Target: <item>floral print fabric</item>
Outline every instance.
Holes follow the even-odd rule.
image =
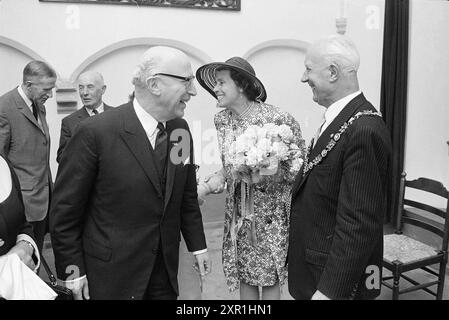
[[[251,240],[251,221],[245,219],[237,233],[237,238],[234,242],[231,237],[231,229],[242,216],[241,212],[241,182],[233,180],[229,158],[229,148],[234,140],[251,125],[261,126],[267,123],[273,123],[277,125],[285,124],[291,127],[297,144],[304,155],[304,145],[299,124],[291,115],[274,106],[262,103],[256,103],[237,117],[231,110],[226,109],[216,114],[214,121],[217,131],[219,147],[227,184],[227,195],[225,205],[225,215],[222,258],[223,268],[230,292],[239,288],[240,281],[253,286],[273,286],[279,281],[280,285],[284,284],[287,278],[287,269],[285,265],[287,253],[291,189],[297,172],[290,170],[291,168],[287,165],[280,166],[277,176],[264,176],[263,180],[255,185],[254,200],[254,214],[257,243],[253,246]]]

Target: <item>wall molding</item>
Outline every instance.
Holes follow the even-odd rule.
[[[264,50],[278,47],[282,47],[293,48],[305,53],[310,43],[301,40],[293,39],[275,39],[273,40],[265,41],[253,47],[244,54],[243,57],[248,60],[254,55]]]
[[[167,46],[176,48],[194,57],[204,64],[212,62],[212,58],[201,50],[186,43],[175,40],[163,38],[141,37],[139,38],[133,38],[120,41],[107,46],[93,54],[83,61],[70,76],[70,81],[74,82],[87,67],[100,59],[104,56],[120,49],[138,46]]]
[[[33,60],[47,61],[45,59],[36,52],[28,47],[17,41],[9,38],[8,37],[0,36],[0,44],[11,47],[12,48],[21,52],[29,57]]]

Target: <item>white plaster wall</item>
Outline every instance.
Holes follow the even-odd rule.
[[[242,0],[241,12],[149,7],[117,6],[112,5],[43,3],[36,0],[1,0],[0,5],[0,37],[11,39],[33,50],[54,66],[61,78],[69,79],[85,61],[97,53],[122,41],[139,38],[150,38],[177,44],[191,56],[194,69],[209,61],[223,61],[234,55],[247,57],[254,66],[258,75],[265,84],[268,92],[268,102],[277,105],[293,114],[300,123],[306,140],[310,140],[318,125],[322,108],[313,103],[310,89],[299,81],[303,72],[304,50],[288,45],[293,41],[307,43],[317,38],[336,32],[335,19],[344,15],[348,20],[347,34],[357,43],[362,58],[359,76],[361,85],[366,95],[377,107],[379,103],[380,91],[384,1],[380,0],[270,0]],[[213,124],[213,115],[216,111],[212,97],[198,86],[198,95],[191,100],[186,115],[194,134],[197,161],[201,164],[200,175],[219,168]],[[130,74],[139,54],[145,49],[146,45],[137,45],[111,52],[89,65],[84,69],[96,69],[104,74],[108,88],[103,100],[116,105],[125,102],[130,90]],[[4,92],[17,85],[26,59],[9,56],[20,55],[0,45],[0,70],[8,70],[0,73],[0,93]],[[54,175],[57,168],[55,160],[61,120],[65,114],[57,114],[55,100],[47,101],[47,114],[52,140],[51,164]],[[278,41],[276,45],[258,51],[253,49],[268,41]]]
[[[441,181],[449,189],[449,148],[446,142],[449,138],[449,106],[448,101],[449,79],[449,1],[411,0],[409,68],[409,79],[406,139],[405,168],[408,178],[412,179],[423,176]],[[442,208],[444,202],[440,202]]]

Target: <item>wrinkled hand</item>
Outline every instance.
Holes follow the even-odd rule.
[[[75,300],[89,300],[90,298],[89,293],[88,282],[87,277],[84,277],[84,278],[68,282],[64,282],[65,287],[66,287],[72,291]]]
[[[207,252],[201,254],[195,255],[196,262],[195,264],[195,268],[200,275],[202,280],[203,280],[205,276],[211,272],[212,268],[210,259]]]
[[[204,181],[209,187],[212,191],[212,193],[217,194],[222,193],[225,187],[225,181],[224,177],[219,174],[215,173],[214,173],[207,176]]]
[[[24,241],[19,241],[16,245],[9,250],[8,254],[12,254],[13,253],[17,254],[21,261],[28,267],[32,270],[33,270],[33,272],[36,267],[36,266],[32,258],[33,253],[34,249]]]

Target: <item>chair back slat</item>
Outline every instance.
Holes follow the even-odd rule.
[[[445,234],[443,226],[439,227],[426,221],[425,221],[418,216],[413,214],[406,214],[408,215],[403,215],[402,220],[403,223],[407,223],[415,226],[420,227],[437,235],[441,237],[442,238],[444,238]]]
[[[405,186],[408,187],[424,191],[438,195],[447,199],[449,199],[449,194],[448,190],[444,187],[442,183],[437,181],[425,178],[420,178],[415,180],[409,181],[405,181]]]
[[[422,177],[414,180],[406,180],[406,174],[404,171],[401,175],[398,206],[398,215],[396,223],[396,230],[401,231],[404,223],[406,223],[420,227],[437,235],[442,237],[442,250],[447,251],[449,239],[449,193],[448,191],[441,182]],[[446,211],[444,211],[421,202],[404,198],[406,188],[411,188],[431,193],[447,199],[446,204]],[[428,213],[436,215],[444,220],[444,223],[440,223],[434,220],[406,209],[404,206],[408,206],[426,211]]]
[[[420,209],[438,216],[444,219],[445,219],[446,215],[447,214],[443,211],[432,206],[428,205],[424,203],[417,202],[409,199],[404,199],[404,203],[403,201],[404,206],[410,206],[415,208]]]
[[[444,283],[448,252],[449,232],[449,192],[440,182],[422,177],[412,181],[406,181],[406,173],[402,172],[401,176],[396,209],[397,214],[395,223],[397,235],[404,232],[404,236],[388,238],[383,260],[385,268],[392,272],[392,277],[383,277],[382,284],[392,289],[392,300],[397,300],[400,294],[422,289],[435,296],[439,300],[443,299]],[[404,275],[407,271],[421,269],[438,278],[429,277],[432,281],[411,278]],[[421,198],[427,202],[435,199],[434,195],[446,198],[446,210],[421,202]],[[414,285],[400,291],[398,281],[403,278]],[[415,198],[415,192],[409,189],[412,188],[432,194]],[[424,257],[432,248],[439,249],[437,255]],[[427,266],[439,264],[439,272],[433,271]],[[436,292],[427,288],[437,284]],[[391,262],[391,256],[398,256],[397,261]],[[384,281],[394,279],[392,286]],[[411,228],[402,228],[410,224]],[[407,190],[407,198],[404,197]],[[440,204],[435,205],[440,208]],[[406,239],[408,237],[415,240]]]

